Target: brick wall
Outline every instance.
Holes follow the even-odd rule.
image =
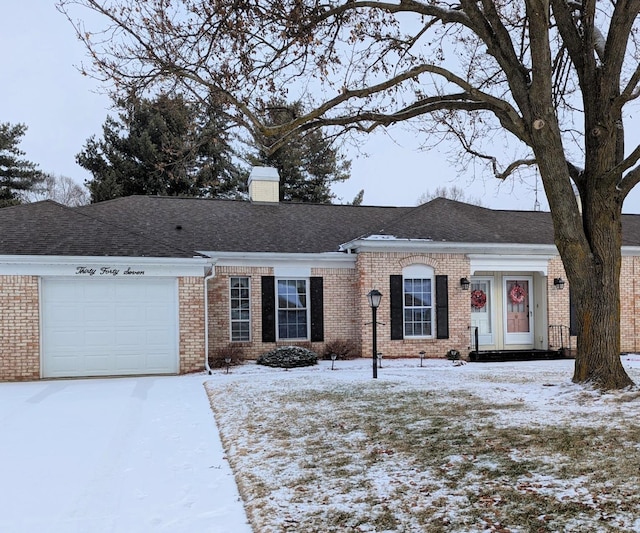
[[[623,256],[622,260],[621,269],[621,350],[624,352],[633,352],[640,353],[640,257]]]
[[[274,276],[274,270],[269,267],[244,267],[226,266],[216,268],[216,276],[209,281],[208,299],[209,303],[209,351],[213,354],[230,343],[229,277],[243,276],[250,278],[251,324],[251,341],[237,344],[242,347],[245,358],[254,359],[261,354],[283,344],[294,344],[305,345],[321,355],[327,342],[334,340],[353,339],[359,344],[359,331],[354,288],[355,284],[355,269],[326,269],[312,268],[311,276],[323,277],[324,342],[304,343],[288,342],[262,343],[262,310],[261,306],[262,276]]]
[[[562,335],[568,334],[568,330],[563,327],[569,327],[570,323],[570,296],[569,285],[560,256],[557,256],[550,260],[548,266],[548,280],[546,294],[548,301],[548,326],[563,326]],[[549,349],[559,349],[560,338],[555,338],[554,333],[550,328],[549,337]],[[560,290],[554,288],[553,281],[556,278],[562,278],[565,282],[564,289]],[[575,350],[577,342],[576,336],[570,338],[570,346]],[[569,345],[569,338],[563,337],[563,341],[565,345]]]
[[[357,345],[358,356],[361,352],[360,323],[358,304],[359,299],[356,290],[357,285],[355,269],[312,269],[312,276],[318,276],[323,277],[324,302],[324,335],[325,343],[318,347],[314,342],[314,350],[321,354],[325,344],[332,341],[351,340]]]
[[[455,349],[464,355],[468,352],[469,342],[469,292],[461,289],[459,281],[463,277],[469,277],[470,271],[469,261],[463,254],[376,253],[359,253],[357,261],[358,280],[356,297],[361,310],[360,329],[364,356],[372,356],[372,314],[366,296],[371,289],[378,289],[383,295],[377,314],[378,327],[377,332],[377,349],[385,357],[418,357],[419,351],[426,351],[426,357],[445,357],[448,350]],[[413,339],[391,340],[390,301],[390,290],[389,281],[391,275],[402,275],[403,268],[414,264],[428,265],[434,269],[434,275],[448,275],[449,339]],[[435,299],[434,301],[434,335],[435,333]]]
[[[186,373],[204,370],[205,348],[204,292],[203,277],[183,277],[178,280],[179,293],[179,341],[180,373]]]
[[[621,347],[621,352],[640,352],[640,257],[630,256],[624,256],[622,260],[620,282],[621,319],[620,325]],[[570,321],[569,312],[570,301],[569,292],[569,282],[565,284],[564,290],[554,290],[552,282],[554,278],[560,277],[568,281],[560,258],[556,257],[550,261],[548,273],[549,281],[548,288],[549,308],[549,325],[562,324],[569,325]],[[574,350],[577,344],[576,337],[571,337],[571,344]]]
[[[14,381],[39,379],[40,374],[39,315],[39,293],[38,278],[34,276],[0,276],[0,381]]]

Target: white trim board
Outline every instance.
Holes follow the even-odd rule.
[[[471,276],[478,272],[537,272],[545,276],[548,276],[548,261],[556,256],[516,256],[500,255],[496,256],[474,255],[469,255]]]

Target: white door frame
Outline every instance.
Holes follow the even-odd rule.
[[[504,341],[504,345],[524,345],[533,347],[534,339],[534,319],[533,312],[534,308],[533,295],[533,276],[529,275],[504,275],[502,280],[503,296],[503,319]],[[510,333],[507,331],[508,327],[508,322],[507,318],[509,303],[508,282],[513,281],[526,281],[528,286],[526,300],[528,305],[521,311],[527,313],[528,317],[528,331],[524,332]]]
[[[482,334],[479,330],[478,341],[479,346],[493,346],[495,343],[495,330],[496,326],[495,311],[496,307],[494,298],[495,294],[495,280],[494,276],[471,276],[471,288],[472,292],[474,283],[487,283],[485,313],[484,317],[489,325]],[[473,307],[471,310],[471,321],[472,331],[478,324],[479,316],[473,316],[483,314],[473,310]],[[475,341],[472,338],[472,343]]]

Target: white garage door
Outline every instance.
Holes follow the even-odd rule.
[[[101,376],[178,373],[178,338],[177,283],[175,279],[151,278],[139,279],[43,279],[41,289],[42,315],[42,377]]]

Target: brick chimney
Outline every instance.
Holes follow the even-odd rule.
[[[271,167],[253,166],[248,180],[249,194],[251,202],[272,203],[279,203],[279,174],[276,168]]]

